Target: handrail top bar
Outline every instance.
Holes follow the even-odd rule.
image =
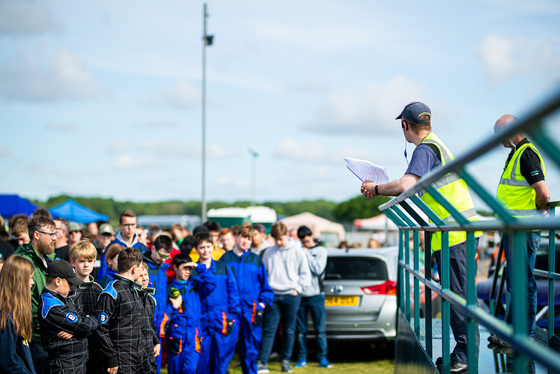
[[[416,184],[393,199],[378,207],[381,211],[385,210],[403,201],[431,185],[445,175],[452,172],[456,172],[463,169],[468,163],[476,159],[488,151],[502,144],[502,140],[506,139],[517,133],[522,132],[526,129],[538,126],[542,118],[556,111],[560,104],[560,89],[557,89],[548,99],[543,100],[542,104],[537,106],[520,117],[516,123],[503,129],[478,145],[465,154],[457,158],[442,168],[437,168],[433,170],[420,179]]]
[[[534,230],[538,229],[543,230],[560,230],[560,217],[552,217],[547,217],[529,218],[509,223],[505,223],[502,221],[497,219],[477,221],[469,221],[469,225],[462,226],[455,221],[444,226],[439,227],[435,225],[414,227],[414,231],[495,231],[520,230]],[[407,226],[401,226],[397,225],[397,228],[409,230],[413,228]]]

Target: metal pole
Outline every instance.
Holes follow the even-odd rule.
[[[207,34],[206,26],[207,24],[207,4],[203,3],[203,36],[202,59],[202,195],[201,218],[203,223],[206,222],[206,185],[205,181],[206,175],[205,171],[206,167],[206,98],[206,56]]]
[[[258,153],[254,151],[251,149],[249,149],[249,153],[250,153],[252,157],[251,164],[251,206],[255,206],[256,205],[255,198],[255,193],[256,187],[255,189],[256,181],[256,177],[255,173],[256,167],[256,158],[258,157]]]

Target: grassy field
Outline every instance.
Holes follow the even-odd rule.
[[[309,357],[308,366],[305,368],[293,368],[294,361],[292,361],[292,367],[294,374],[333,374],[346,373],[359,374],[363,373],[374,374],[388,374],[394,372],[394,355],[392,349],[386,348],[373,348],[366,344],[361,344],[342,342],[329,344],[329,359],[333,367],[330,369],[319,368],[318,363],[315,357],[315,352],[311,351]],[[239,357],[237,352],[229,366],[229,370],[231,374],[242,374]],[[280,363],[276,358],[267,363],[270,373],[281,373],[281,368]]]

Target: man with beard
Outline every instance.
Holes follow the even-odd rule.
[[[15,254],[19,255],[31,261],[35,268],[33,279],[34,283],[31,289],[32,319],[32,327],[33,333],[30,345],[31,352],[35,368],[38,374],[43,373],[44,364],[48,354],[44,351],[41,339],[41,335],[38,317],[38,307],[41,293],[46,284],[46,270],[49,264],[55,257],[54,251],[57,234],[56,226],[53,220],[43,216],[33,216],[28,223],[28,232],[30,240],[29,244],[23,244],[16,250]]]

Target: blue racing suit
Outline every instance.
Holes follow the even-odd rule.
[[[262,319],[263,307],[259,305],[261,303],[267,306],[271,304],[274,297],[274,293],[268,283],[266,269],[262,261],[261,257],[252,252],[246,251],[239,257],[233,250],[224,254],[220,260],[226,262],[235,276],[240,296],[241,315],[240,322],[241,322],[239,339],[241,345],[240,350],[242,370],[244,374],[257,374],[257,357],[262,336]]]
[[[201,302],[216,289],[216,280],[214,274],[206,269],[205,265],[199,264],[196,269],[198,274],[197,279],[190,278],[184,281],[173,280],[167,289],[168,298],[166,315],[169,316],[169,322],[165,333],[166,337],[168,358],[168,374],[195,374],[201,350],[201,342],[203,338],[201,326]],[[181,295],[182,301],[180,308],[175,309],[170,300]]]
[[[201,301],[201,324],[203,335],[197,373],[202,374],[225,374],[234,353],[238,337],[240,309],[239,302],[239,295],[235,279],[231,270],[225,262],[212,260],[209,270],[216,276],[216,288],[209,296]],[[191,276],[194,280],[200,281],[200,276],[195,269]]]

